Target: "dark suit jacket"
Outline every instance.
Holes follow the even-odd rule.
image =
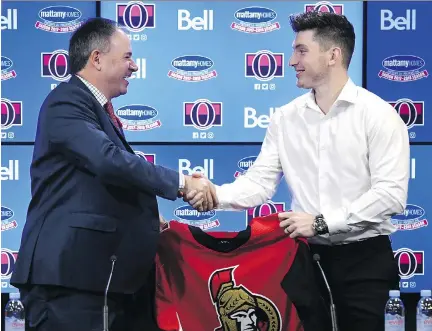
[[[40,110],[31,171],[32,197],[11,284],[17,287],[22,287],[27,284],[42,284],[57,285],[86,290],[104,291],[111,268],[111,255],[116,254],[117,260],[110,288],[112,292],[133,293],[144,284],[154,260],[159,231],[159,217],[156,196],[172,200],[176,200],[179,184],[178,172],[164,167],[152,164],[137,156],[114,125],[104,109],[79,78],[73,76],[68,83],[62,83],[49,94]]]

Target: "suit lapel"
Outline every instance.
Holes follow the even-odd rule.
[[[105,114],[105,117],[110,123],[118,138],[120,138],[121,141],[126,149],[131,152],[134,153],[133,149],[132,149],[127,141],[126,140],[123,131],[119,131],[122,130],[116,127],[118,126],[115,125],[105,109],[103,108],[105,107],[100,106],[100,110]]]
[[[110,126],[114,130],[115,136],[110,131],[105,131],[107,135],[111,137],[113,140],[117,140],[118,142],[117,144],[123,147],[129,152],[134,153],[133,149],[131,148],[129,144],[126,140],[123,133],[117,128],[104,108],[99,102],[93,94],[81,80],[77,76],[72,76],[68,82],[78,86],[86,92],[90,94],[94,101],[99,107],[97,108],[98,114],[97,114],[101,121],[105,122],[108,121]]]

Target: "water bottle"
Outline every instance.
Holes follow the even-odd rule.
[[[418,303],[417,308],[417,331],[432,331],[432,305],[431,290],[421,290],[421,297]]]
[[[10,293],[10,299],[6,305],[5,310],[5,331],[25,331],[25,312],[24,307],[20,299],[20,293]]]
[[[405,331],[405,309],[402,301],[400,298],[400,290],[392,290],[388,292],[390,297],[386,304],[385,309],[385,331]]]

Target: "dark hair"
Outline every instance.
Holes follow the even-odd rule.
[[[93,18],[88,20],[75,31],[70,39],[69,48],[69,57],[70,73],[75,74],[85,67],[92,51],[98,49],[103,52],[108,52],[110,45],[110,37],[114,34],[117,29],[117,23],[111,20],[103,18]]]
[[[314,30],[314,37],[323,49],[328,50],[331,46],[331,44],[335,44],[341,48],[343,55],[343,63],[347,69],[348,68],[351,60],[355,45],[355,34],[353,26],[344,15],[326,12],[312,11],[290,16],[290,25],[295,33],[307,30]]]

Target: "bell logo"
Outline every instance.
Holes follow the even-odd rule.
[[[133,79],[146,79],[146,59],[144,58],[138,58],[134,60],[138,68],[138,70],[132,74],[130,78]]]
[[[6,16],[0,16],[0,20],[1,30],[16,30],[18,29],[17,20],[17,9],[7,9],[7,13]]]
[[[213,30],[213,10],[203,10],[203,17],[197,17],[190,19],[191,15],[189,11],[184,9],[178,9],[178,30],[187,30],[192,29],[197,31],[204,30]]]
[[[416,159],[414,158],[412,158],[411,161],[410,173],[410,177],[411,179],[415,179],[416,177]]]
[[[19,161],[17,160],[9,160],[8,167],[0,167],[0,180],[19,180]]]
[[[194,173],[200,173],[204,175],[206,177],[211,180],[214,179],[214,160],[212,159],[204,159],[204,165],[202,166],[196,166],[192,168],[190,160],[186,159],[179,159],[179,172],[190,176]]]
[[[247,128],[254,128],[258,126],[258,127],[263,128],[267,128],[270,122],[271,118],[275,111],[280,108],[274,107],[270,107],[269,111],[269,115],[261,115],[257,116],[257,110],[251,107],[245,107],[244,110],[244,127]]]
[[[386,31],[390,30],[395,29],[399,31],[410,30],[416,30],[416,10],[412,10],[408,9],[406,11],[406,17],[397,17],[393,18],[393,11],[386,9],[382,9],[380,13],[381,15],[381,19],[380,23],[381,23],[380,29]]]

